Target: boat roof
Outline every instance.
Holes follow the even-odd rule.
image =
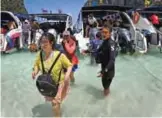
[[[126,6],[121,6],[107,5],[101,5],[99,6],[87,6],[89,7],[86,6],[82,7],[81,14],[82,12],[82,17],[85,18],[90,14],[92,13],[96,18],[100,18],[109,14],[109,15],[112,14],[120,12],[122,12],[132,9],[132,7]]]
[[[34,17],[38,17],[43,18],[49,20],[67,20],[67,17],[71,15],[66,14],[52,13],[45,13],[47,14],[41,13],[43,14],[29,14]]]
[[[13,14],[16,16],[21,20],[27,19],[31,19],[31,16],[28,14],[16,13]]]
[[[11,17],[12,12],[6,11],[1,11],[0,13],[1,17],[1,21],[8,21],[6,22],[10,21],[14,21],[14,19],[12,15]],[[8,15],[9,14],[11,15]],[[13,15],[14,15],[14,14],[13,13]]]
[[[139,10],[138,11],[143,14],[150,14],[154,13],[160,15],[158,16],[162,17],[162,6],[157,5],[153,5],[155,6],[152,6]]]
[[[96,11],[126,11],[132,9],[132,7],[128,6],[121,6],[107,5],[100,5],[98,6],[88,6],[82,7],[82,12]]]
[[[154,5],[156,6],[150,6],[142,9],[139,11],[147,11],[150,12],[148,11],[157,12],[161,12],[162,14],[162,6]]]

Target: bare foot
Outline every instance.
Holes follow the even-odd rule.
[[[60,104],[54,104],[56,105],[52,105],[54,113],[54,117],[59,118],[61,117],[61,109]]]
[[[110,92],[109,88],[104,90],[104,95],[107,96],[108,96]]]

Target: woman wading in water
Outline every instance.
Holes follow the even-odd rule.
[[[58,87],[57,93],[55,97],[52,97],[44,96],[46,100],[46,101],[50,101],[52,103],[52,107],[55,115],[55,117],[61,117],[61,103],[65,98],[67,94],[69,88],[70,74],[72,70],[72,65],[68,58],[63,54],[60,55],[60,56],[53,67],[50,75],[51,75],[54,82],[58,83],[59,86]],[[55,60],[60,53],[59,51],[53,50],[53,48],[52,48],[55,42],[54,36],[53,35],[49,33],[46,33],[42,35],[40,42],[42,51],[41,50],[42,54],[44,67],[44,69],[46,72],[48,71]],[[32,74],[33,80],[37,74],[40,70],[41,73],[43,73],[41,62],[40,53],[39,51],[38,54],[36,57],[36,59],[34,65],[34,69]],[[63,68],[64,68],[67,70],[66,73],[64,73]]]

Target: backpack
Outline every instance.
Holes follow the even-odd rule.
[[[54,66],[61,55],[61,52],[60,52],[54,61],[51,67],[48,72],[45,72],[43,61],[42,54],[42,50],[40,54],[41,59],[41,63],[43,72],[44,73],[39,76],[38,77],[36,81],[36,85],[38,89],[39,92],[44,96],[51,97],[55,97],[57,93],[59,85],[59,82],[61,77],[61,73],[62,69],[60,70],[58,82],[57,84],[53,79],[51,75],[51,72]]]

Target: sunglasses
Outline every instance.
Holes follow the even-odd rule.
[[[106,34],[110,32],[108,31],[101,31],[101,33],[102,33]]]
[[[62,37],[67,38],[69,37],[69,35],[65,35]]]

